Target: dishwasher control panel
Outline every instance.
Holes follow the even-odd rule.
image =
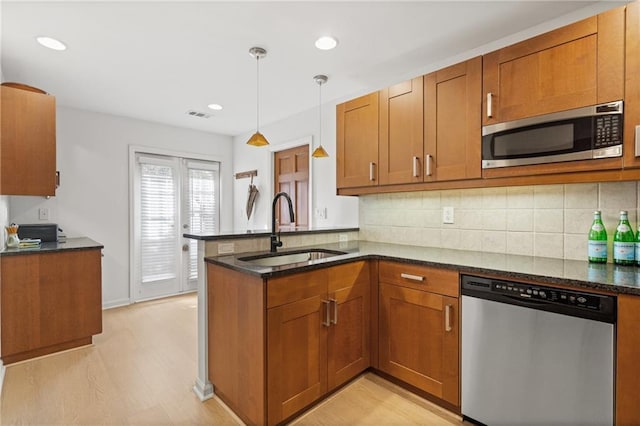
[[[461,279],[461,292],[465,295],[516,305],[587,318],[602,320],[614,323],[616,316],[616,297],[612,296],[567,289],[520,282],[503,280],[467,275],[462,274]]]

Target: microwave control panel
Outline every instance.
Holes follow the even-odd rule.
[[[594,117],[595,136],[594,141],[594,148],[601,148],[618,145],[622,144],[622,114],[609,114]]]

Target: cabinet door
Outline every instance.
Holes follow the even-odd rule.
[[[458,299],[399,286],[380,283],[380,317],[379,358],[380,370],[390,374],[433,395],[454,405],[459,407],[459,346]]]
[[[14,361],[53,352],[46,348],[88,338],[102,331],[101,250],[79,250],[70,252],[2,256],[1,299],[2,357]],[[29,356],[23,353],[42,350]],[[15,354],[23,354],[12,358]]]
[[[337,166],[337,188],[343,188],[369,186],[377,186],[378,142],[378,91],[347,102],[337,106],[336,124],[337,128],[337,152],[336,156]]]
[[[49,95],[7,86],[1,86],[1,104],[2,116],[1,120],[0,161],[0,194],[7,195],[55,195],[56,175],[56,133],[55,98]]]
[[[478,57],[425,76],[424,100],[425,106],[425,181],[441,181],[477,178],[481,177],[481,88],[482,58]]]
[[[267,359],[268,367],[267,378],[268,420],[269,424],[277,424],[323,396],[327,389],[327,325],[322,325],[327,319],[329,305],[324,294],[319,295],[284,305],[269,309],[267,313]]]
[[[638,359],[640,359],[640,334],[638,330],[638,323],[640,319],[640,297],[632,295],[619,294],[617,299],[618,317],[616,341],[617,345],[616,356],[616,392],[615,411],[616,425],[632,425],[637,424],[640,414],[640,406],[637,401],[640,393],[640,382],[638,374]]]
[[[638,136],[638,141],[636,142],[636,127],[640,125],[640,79],[637,77],[640,76],[640,3],[636,2],[631,2],[627,7],[626,44],[625,66],[626,70],[624,109],[625,113],[624,128],[624,168],[640,167],[640,151],[636,153],[636,143],[640,144],[640,133]]]
[[[484,97],[483,124],[491,124],[622,99],[624,88],[624,29],[625,21],[623,6],[589,18],[485,55],[483,61],[483,87]]]
[[[368,262],[358,262],[329,268],[329,299],[331,303],[330,321],[332,325],[329,329],[328,340],[328,390],[331,390],[355,377],[370,366],[370,308],[371,290],[369,268]]]
[[[380,91],[379,120],[380,129],[379,140],[379,172],[380,184],[392,184],[418,182],[423,181],[423,76],[391,86]]]

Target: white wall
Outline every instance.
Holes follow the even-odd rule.
[[[184,153],[202,154],[219,158],[221,162],[221,226],[231,227],[232,192],[231,175],[232,150],[230,137],[115,116],[73,109],[57,106],[57,165],[61,173],[61,184],[53,198],[18,196],[10,197],[10,220],[19,223],[38,223],[38,208],[47,206],[50,210],[50,222],[57,223],[65,232],[67,236],[86,236],[104,244],[103,273],[103,303],[105,307],[129,303],[129,154],[129,145],[144,146]]]
[[[245,209],[249,179],[234,180],[234,224],[236,230],[257,229],[268,229],[271,225],[271,202],[273,194],[272,158],[274,149],[279,145],[285,144],[311,136],[315,148],[318,144],[318,134],[319,126],[318,109],[314,108],[279,122],[260,129],[271,144],[266,147],[256,147],[245,145],[251,134],[251,132],[234,138],[234,172],[258,169],[258,177],[253,179],[260,192],[251,219],[247,221]],[[330,158],[311,159],[311,179],[312,215],[310,223],[313,227],[358,226],[358,202],[357,197],[336,196],[336,126],[335,103],[323,104],[322,119],[322,144],[329,154]],[[327,208],[327,218],[319,218],[312,213],[315,208]]]

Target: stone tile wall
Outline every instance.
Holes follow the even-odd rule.
[[[499,188],[431,191],[361,196],[359,200],[359,212],[360,240],[389,242],[402,244],[530,255],[553,258],[585,260],[587,251],[587,236],[593,217],[593,210],[602,210],[604,223],[611,241],[618,219],[620,210],[629,210],[629,219],[636,232],[638,224],[639,184],[635,182],[551,185]],[[454,207],[454,224],[442,224],[442,207]]]

